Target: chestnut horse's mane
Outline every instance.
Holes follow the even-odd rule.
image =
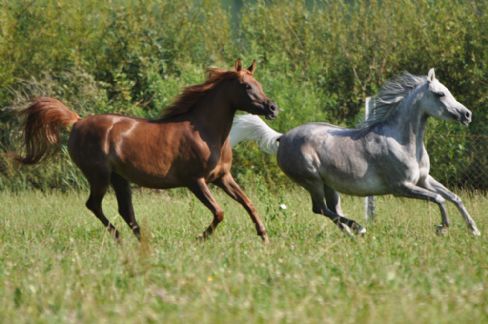
[[[237,78],[241,78],[241,73],[232,70],[228,71],[216,68],[211,68],[207,70],[207,78],[204,83],[186,87],[173,103],[165,109],[160,120],[162,120],[177,116],[189,112],[195,107],[197,102],[211,90],[215,88],[221,81]]]

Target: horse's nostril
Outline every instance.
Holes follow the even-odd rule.
[[[470,119],[471,118],[471,114],[469,111],[465,113],[465,115],[466,119]]]
[[[277,106],[273,103],[271,103],[270,106],[270,110],[274,112],[275,111],[277,110]]]

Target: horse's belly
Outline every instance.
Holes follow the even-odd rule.
[[[141,186],[162,189],[186,186],[192,183],[198,178],[205,178],[208,182],[212,182],[221,176],[225,170],[231,167],[225,168],[225,164],[221,163],[218,158],[210,159],[201,159],[197,157],[184,157],[177,155],[173,157],[160,155],[154,155],[143,160],[138,156],[133,156],[131,159],[123,160],[116,156],[112,162],[113,170],[124,177],[128,180]]]
[[[339,192],[346,194],[358,196],[378,195],[382,195],[388,193],[388,186],[385,184],[383,179],[378,176],[372,175],[361,177],[351,177],[348,175],[333,174],[329,174],[324,176],[324,182],[329,186]]]
[[[381,170],[377,169],[374,164],[369,161],[361,154],[354,155],[350,153],[355,151],[347,147],[334,146],[335,155],[330,153],[331,150],[327,150],[325,154],[321,154],[319,167],[321,177],[326,184],[338,191],[346,194],[362,196],[369,195],[384,194],[388,188],[381,174]]]
[[[160,188],[160,189],[176,187],[180,185],[180,181],[170,173],[168,169],[164,168],[158,168],[157,165],[139,167],[135,165],[131,161],[127,163],[116,162],[112,164],[113,171],[124,177],[129,181],[138,185],[151,188]]]

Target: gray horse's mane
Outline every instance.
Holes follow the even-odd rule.
[[[373,106],[368,117],[360,126],[363,127],[369,127],[382,122],[388,119],[404,99],[408,96],[411,91],[421,84],[425,83],[427,80],[427,76],[419,76],[413,75],[405,71],[404,73],[391,79],[384,84],[377,95],[371,99]]]

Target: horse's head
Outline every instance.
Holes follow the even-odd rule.
[[[422,105],[426,113],[437,118],[447,120],[455,120],[467,126],[471,121],[472,114],[470,110],[456,100],[447,87],[436,79],[434,70],[433,68],[429,70],[427,78],[428,88],[422,102]]]
[[[267,97],[264,92],[261,85],[253,76],[256,66],[255,60],[247,69],[242,68],[241,60],[237,60],[235,64],[235,71],[238,73],[239,77],[233,87],[233,96],[232,94],[233,105],[239,109],[257,115],[263,115],[268,119],[272,119],[276,117],[279,111],[278,106]]]

